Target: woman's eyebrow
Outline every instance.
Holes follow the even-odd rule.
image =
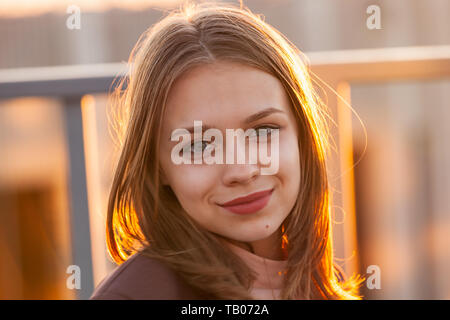
[[[244,119],[244,124],[249,124],[256,121],[266,117],[274,113],[285,113],[281,109],[273,108],[274,107],[270,107],[251,115]],[[189,133],[194,134],[194,126],[189,126],[191,127],[181,128],[188,131]],[[203,125],[202,123],[202,133],[207,130],[214,127],[212,127],[208,125]],[[169,141],[171,141],[171,137],[169,137]]]
[[[254,114],[248,117],[244,120],[244,123],[249,124],[263,118],[268,116],[274,113],[283,113],[285,112],[281,110],[276,108],[270,107]]]

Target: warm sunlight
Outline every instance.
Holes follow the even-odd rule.
[[[78,6],[81,10],[92,11],[103,11],[112,8],[116,8],[133,10],[137,10],[152,7],[168,8],[182,2],[179,0],[129,0],[125,1],[113,0],[79,0],[75,1],[71,0],[38,0],[34,1],[24,0],[2,0],[0,3],[0,16],[14,17],[38,15],[52,12],[53,13],[59,12],[65,13],[68,7],[72,5]]]
[[[450,198],[450,37],[450,1],[434,0],[423,1],[273,0],[0,0],[0,257],[0,300],[238,300],[227,307],[179,306],[154,302],[152,312],[163,311],[167,319],[204,314],[213,317],[213,310],[232,315],[264,314],[255,307],[267,305],[272,319],[297,312],[286,307],[271,309],[271,300],[363,299],[368,300],[450,300]]]

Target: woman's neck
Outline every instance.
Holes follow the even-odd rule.
[[[243,242],[231,239],[224,239],[231,243],[254,254],[267,259],[274,260],[287,260],[287,250],[282,247],[281,232],[281,228],[280,228],[267,238],[251,242]]]

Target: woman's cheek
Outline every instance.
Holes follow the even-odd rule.
[[[292,132],[288,131],[284,135],[280,135],[279,148],[279,173],[280,179],[288,181],[283,181],[283,183],[292,186],[299,183],[300,177],[300,164],[298,142],[296,135]]]
[[[216,171],[217,171],[216,165],[212,165],[200,164],[196,165],[190,164],[182,164],[178,165],[172,165],[171,172],[172,170],[172,186],[179,199],[183,197],[184,202],[189,201],[193,205],[200,205],[207,197],[207,195],[212,193],[213,189],[217,184],[218,179]]]

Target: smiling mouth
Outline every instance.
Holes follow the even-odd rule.
[[[249,214],[254,213],[262,209],[266,206],[270,199],[274,189],[270,189],[264,191],[253,193],[247,196],[237,198],[223,204],[218,205],[222,207],[227,210],[237,214]]]

